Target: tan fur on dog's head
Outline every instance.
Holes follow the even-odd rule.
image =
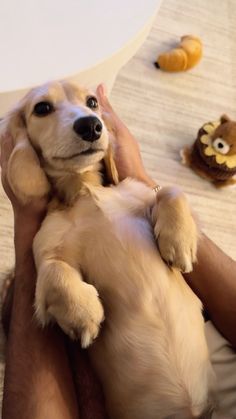
[[[69,82],[53,82],[31,90],[6,117],[3,122],[4,130],[11,134],[15,145],[8,166],[8,180],[14,192],[23,203],[35,196],[43,196],[49,193],[50,187],[45,171],[52,178],[73,177],[89,171],[97,170],[97,165],[103,158],[106,166],[109,182],[118,183],[118,177],[114,162],[112,149],[108,137],[108,133],[101,117],[101,112],[95,95],[87,90]],[[74,127],[75,121],[88,116],[97,118],[100,127],[99,138],[92,141],[83,139],[81,135],[76,132]]]

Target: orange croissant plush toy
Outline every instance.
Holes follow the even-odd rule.
[[[181,151],[182,163],[190,167],[201,176],[209,180],[217,187],[223,187],[236,185],[236,122],[231,120],[226,115],[222,115],[219,121],[205,123],[200,129],[196,140],[191,148],[187,147]]]
[[[169,72],[176,72],[185,71],[190,69],[194,67],[200,60],[202,56],[202,44],[201,39],[193,35],[186,35],[181,37],[180,43],[176,47],[169,51],[165,52],[161,54],[157,57],[157,61],[154,63],[156,67],[162,70]]]

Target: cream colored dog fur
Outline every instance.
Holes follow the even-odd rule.
[[[34,254],[38,274],[35,299],[36,316],[42,326],[54,321],[73,339],[80,338],[83,347],[89,347],[89,354],[103,386],[108,411],[111,419],[132,419],[185,418],[200,417],[208,409],[211,368],[204,332],[201,303],[186,284],[179,270],[190,271],[196,258],[197,238],[197,229],[185,197],[181,192],[171,188],[165,188],[157,194],[144,184],[130,178],[119,183],[112,155],[106,128],[103,122],[101,136],[96,141],[87,142],[73,131],[74,120],[87,116],[96,115],[102,123],[99,107],[88,107],[88,98],[91,94],[86,90],[67,82],[54,82],[32,90],[5,119],[5,127],[13,136],[15,144],[8,166],[8,179],[13,190],[22,202],[27,202],[36,196],[43,196],[53,189],[55,197],[49,207],[49,211],[34,241]],[[106,162],[108,172],[112,174],[114,186],[103,187],[100,172],[102,159]],[[49,114],[37,116],[35,105],[43,102],[50,104]],[[172,264],[172,268],[168,267],[164,260]]]

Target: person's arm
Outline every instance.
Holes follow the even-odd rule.
[[[190,286],[202,301],[211,319],[220,332],[225,336],[234,347],[236,347],[236,262],[234,261],[225,254],[212,242],[203,234],[198,246],[198,263],[195,264],[193,272],[185,276],[186,280]],[[112,134],[116,147],[116,163],[119,175],[121,180],[127,177],[133,177],[142,181],[151,187],[155,186],[155,182],[150,178],[144,168],[141,157],[138,145],[132,134],[115,113],[105,93],[104,87],[101,84],[98,89],[98,98],[103,111],[103,116],[105,120],[111,128]]]
[[[38,326],[34,318],[34,310],[33,306],[36,275],[32,251],[32,245],[33,239],[40,226],[45,210],[46,201],[42,200],[36,201],[26,208],[20,206],[9,187],[6,176],[8,159],[12,149],[11,138],[4,138],[1,145],[2,183],[13,205],[15,217],[15,239],[16,261],[13,304],[7,346],[2,419],[43,419],[47,418],[54,419],[78,419],[77,403],[62,333],[57,328],[47,328],[43,330]]]
[[[202,235],[198,246],[197,261],[192,272],[188,274],[184,275],[187,282],[203,303],[204,307],[212,320],[216,327],[232,345],[236,348],[236,262],[229,257],[206,236]]]

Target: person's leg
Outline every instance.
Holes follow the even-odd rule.
[[[48,328],[43,330],[35,323],[33,304],[35,271],[32,258],[28,257],[25,261],[24,269],[16,278],[14,290],[14,296],[7,344],[6,365],[4,389],[2,419],[9,419],[21,418],[28,419],[74,419],[79,418],[76,396],[62,332],[56,328]]]

